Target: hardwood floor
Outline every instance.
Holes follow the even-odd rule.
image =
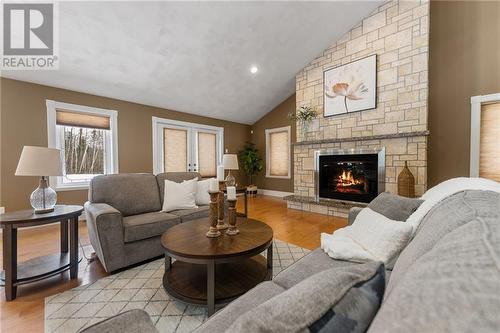
[[[6,302],[4,288],[0,288],[0,332],[44,332],[44,298],[51,295],[70,289],[83,284],[87,284],[107,275],[98,260],[89,264],[85,258],[79,264],[79,275],[77,280],[70,280],[67,272],[39,282],[18,287],[17,297],[14,301]],[[274,238],[312,250],[320,245],[319,237],[321,232],[331,232],[346,225],[347,220],[313,213],[290,210],[286,209],[286,202],[281,199],[267,196],[249,197],[248,208],[250,217],[263,221],[272,227],[274,232]],[[59,224],[32,229],[20,230],[18,234],[18,261],[21,262],[37,256],[59,252]],[[80,240],[88,257],[91,250],[85,223],[80,223]],[[238,209],[243,210],[242,200],[238,200]]]

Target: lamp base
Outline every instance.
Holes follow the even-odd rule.
[[[39,187],[33,191],[30,197],[30,202],[35,214],[41,214],[50,212],[54,211],[54,207],[57,201],[57,195],[55,191],[49,186],[46,177],[41,177]]]
[[[51,208],[47,209],[34,209],[34,213],[37,214],[42,214],[52,212],[54,211],[54,208]]]
[[[231,174],[230,169],[226,178],[225,177],[226,186],[235,186],[236,182],[236,181],[235,177]]]

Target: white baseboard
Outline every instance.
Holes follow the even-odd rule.
[[[281,197],[289,196],[294,194],[293,192],[289,192],[270,190],[262,189],[258,189],[258,194],[266,195],[270,196]]]

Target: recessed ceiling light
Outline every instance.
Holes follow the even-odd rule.
[[[253,66],[250,68],[250,72],[253,74],[257,73],[258,72],[258,68],[257,66]]]

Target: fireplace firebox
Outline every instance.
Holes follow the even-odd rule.
[[[377,196],[380,192],[384,191],[385,163],[385,149],[373,150],[338,150],[326,152],[316,152],[316,192],[318,197],[324,199],[333,199],[358,202],[369,202]]]

